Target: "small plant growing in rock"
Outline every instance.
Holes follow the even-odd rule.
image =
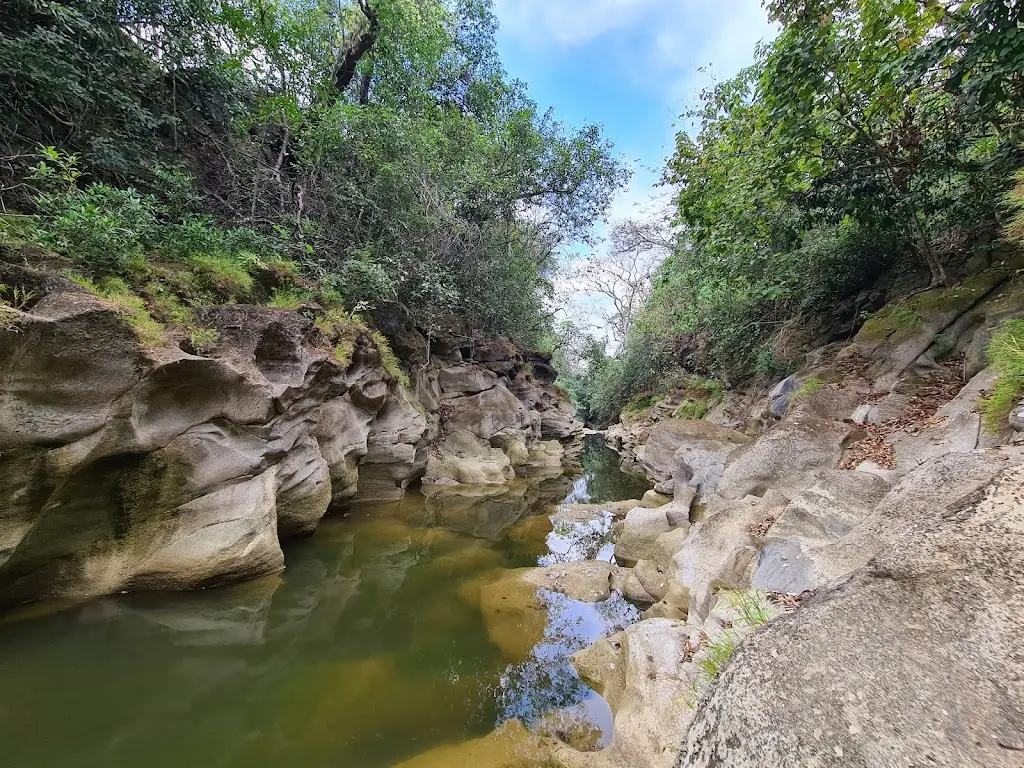
[[[995,369],[999,377],[993,389],[984,400],[982,406],[984,424],[989,431],[997,433],[1006,429],[1009,416],[1024,394],[1024,320],[1017,319],[1004,322],[994,334],[987,348],[987,354],[990,365]]]
[[[307,292],[293,288],[283,289],[280,288],[275,290],[267,304],[268,307],[282,309],[295,310],[299,308],[304,304],[312,300],[312,296]]]
[[[825,386],[825,382],[821,379],[817,378],[810,378],[801,384],[793,393],[790,398],[790,406],[802,400],[811,396],[819,391]]]
[[[211,351],[215,346],[219,338],[219,333],[215,329],[206,327],[196,326],[188,329],[188,336],[189,344],[196,354],[203,355]]]
[[[731,625],[727,626],[717,639],[695,654],[694,659],[701,673],[694,682],[694,703],[699,699],[708,686],[726,667],[747,634],[754,629],[767,623],[771,617],[767,596],[758,590],[753,590],[748,592],[734,591],[726,593],[728,601],[739,616]]]
[[[371,335],[377,347],[383,369],[397,381],[403,388],[408,389],[412,386],[409,377],[401,367],[400,362],[392,350],[386,338],[382,333],[376,331]]]
[[[35,296],[34,292],[26,290],[18,286],[10,286],[0,282],[0,330],[16,332],[20,330],[19,313],[27,308]]]

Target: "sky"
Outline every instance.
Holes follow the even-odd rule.
[[[495,0],[495,11],[500,23],[498,43],[503,63],[511,76],[527,82],[532,97],[542,107],[554,106],[557,117],[569,126],[600,123],[624,160],[633,168],[634,176],[629,186],[618,195],[610,211],[612,219],[635,217],[657,210],[664,202],[667,191],[655,187],[686,110],[699,105],[699,92],[713,83],[730,77],[752,61],[756,44],[775,35],[758,0]]]

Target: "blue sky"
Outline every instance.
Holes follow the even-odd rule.
[[[508,73],[529,83],[531,95],[542,107],[553,106],[560,120],[574,126],[592,122],[601,123],[619,151],[635,168],[636,175],[629,189],[619,195],[612,212],[613,217],[629,216],[648,208],[665,157],[671,150],[677,119],[688,107],[696,105],[701,88],[732,75],[752,60],[755,43],[773,34],[758,0],[495,0],[495,10],[500,21],[499,48]]]
[[[683,113],[699,104],[699,92],[713,83],[730,77],[752,61],[756,44],[775,35],[758,0],[495,0],[495,11],[501,24],[498,40],[502,60],[510,75],[529,83],[531,96],[543,107],[553,106],[559,119],[572,126],[598,122],[634,171],[632,183],[617,196],[610,212],[610,219],[639,218],[665,210],[669,192],[656,186]],[[573,318],[599,335],[607,332],[602,319],[610,303],[598,295],[581,292],[571,277],[556,279],[561,316]],[[585,258],[588,248],[579,244],[568,252]],[[600,224],[596,231],[602,236],[607,230]]]

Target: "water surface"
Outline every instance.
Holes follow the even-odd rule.
[[[570,478],[518,480],[508,487],[409,494],[402,503],[354,510],[347,518],[328,518],[313,538],[287,546],[284,575],[232,587],[180,594],[139,594],[111,597],[33,619],[9,618],[0,624],[0,746],[4,765],[28,768],[173,766],[387,768],[436,747],[482,736],[512,717],[536,729],[550,711],[568,712],[590,727],[594,747],[606,744],[610,734],[610,713],[602,700],[580,681],[566,660],[568,654],[637,619],[637,611],[619,596],[592,606],[543,591],[538,598],[546,608],[540,641],[517,649],[523,627],[489,624],[482,616],[478,585],[493,580],[501,569],[609,556],[610,519],[553,526],[549,516],[562,499],[613,500],[644,490],[619,472],[603,444],[588,442],[584,476],[574,484]]]

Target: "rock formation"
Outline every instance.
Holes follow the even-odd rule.
[[[1024,751],[1024,659],[1016,648],[1024,609],[1024,446],[1012,417],[1001,435],[983,429],[978,407],[996,379],[986,367],[984,345],[1000,321],[1024,315],[1021,287],[1006,270],[977,275],[958,287],[927,291],[877,313],[851,341],[812,351],[805,370],[759,393],[734,394],[699,423],[674,419],[675,402],[608,430],[607,441],[673,500],[655,509],[625,511],[615,549],[620,561],[612,583],[632,599],[649,605],[643,621],[573,657],[580,674],[605,695],[616,714],[612,745],[594,753],[562,745],[553,752],[556,763],[574,768],[802,765],[831,766],[1018,766]]]
[[[0,281],[34,297],[0,332],[0,605],[61,596],[90,596],[124,590],[192,588],[271,573],[284,567],[280,540],[312,533],[328,510],[353,502],[395,500],[417,479],[450,483],[504,483],[519,473],[560,470],[566,447],[579,428],[570,405],[553,385],[554,375],[541,356],[532,364],[511,346],[497,345],[465,358],[457,345],[417,371],[416,387],[422,406],[384,369],[376,346],[367,335],[357,339],[350,361],[341,365],[316,324],[298,312],[243,305],[211,307],[198,311],[200,324],[216,331],[216,343],[201,356],[172,345],[144,346],[118,307],[60,276],[0,263]]]

